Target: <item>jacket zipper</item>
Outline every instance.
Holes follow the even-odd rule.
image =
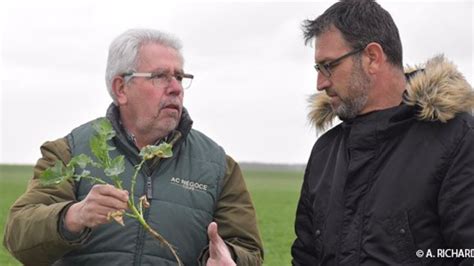
[[[146,186],[146,198],[149,200],[153,199],[153,197],[152,180],[151,175],[147,175]]]

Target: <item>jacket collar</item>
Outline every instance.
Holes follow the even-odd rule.
[[[405,68],[408,78],[408,84],[403,99],[403,103],[408,106],[417,107],[418,111],[416,115],[418,120],[429,121],[438,121],[445,122],[451,119],[457,114],[463,112],[471,112],[474,108],[474,92],[469,84],[453,63],[447,60],[444,56],[440,55],[428,60],[424,65]],[[311,123],[319,130],[323,130],[329,127],[332,123],[336,116],[334,113],[330,104],[330,98],[324,93],[317,93],[309,97],[310,109],[308,116]]]

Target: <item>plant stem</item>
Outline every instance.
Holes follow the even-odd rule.
[[[123,190],[123,188],[119,179],[118,176],[112,176],[111,179],[112,179],[114,183],[116,188]]]
[[[84,178],[89,179],[92,183],[107,184],[108,184],[108,183],[99,178],[91,176],[82,176],[82,178]]]
[[[171,252],[175,258],[178,263],[179,266],[183,266],[184,265],[179,258],[173,246],[162,236],[152,228],[150,227],[143,217],[139,212],[133,204],[132,206],[130,200],[129,202],[129,208],[131,209],[133,213],[136,217],[135,217],[145,229],[147,231],[156,239],[166,246]]]
[[[145,160],[144,158],[136,168],[135,172],[131,180],[131,187],[130,191],[131,197],[131,205],[134,206],[135,206],[134,199],[134,192],[136,181],[136,177],[137,179],[138,174],[142,167],[145,162]]]
[[[126,212],[123,214],[131,218],[136,219],[137,216],[133,214],[131,214],[127,212]]]

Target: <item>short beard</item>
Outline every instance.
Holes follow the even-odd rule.
[[[341,120],[345,120],[354,118],[359,115],[362,110],[365,106],[367,102],[368,98],[368,94],[370,79],[364,72],[362,66],[362,62],[360,57],[356,56],[354,61],[354,65],[351,73],[351,77],[350,84],[348,88],[349,96],[343,99],[341,97],[341,103],[334,111]]]

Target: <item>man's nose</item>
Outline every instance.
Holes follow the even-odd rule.
[[[322,91],[330,87],[331,84],[331,80],[322,74],[320,73],[318,73],[317,76],[317,89],[318,91]]]
[[[174,94],[179,95],[183,90],[182,84],[175,78],[177,77],[171,76],[168,81],[167,92],[169,94]]]

